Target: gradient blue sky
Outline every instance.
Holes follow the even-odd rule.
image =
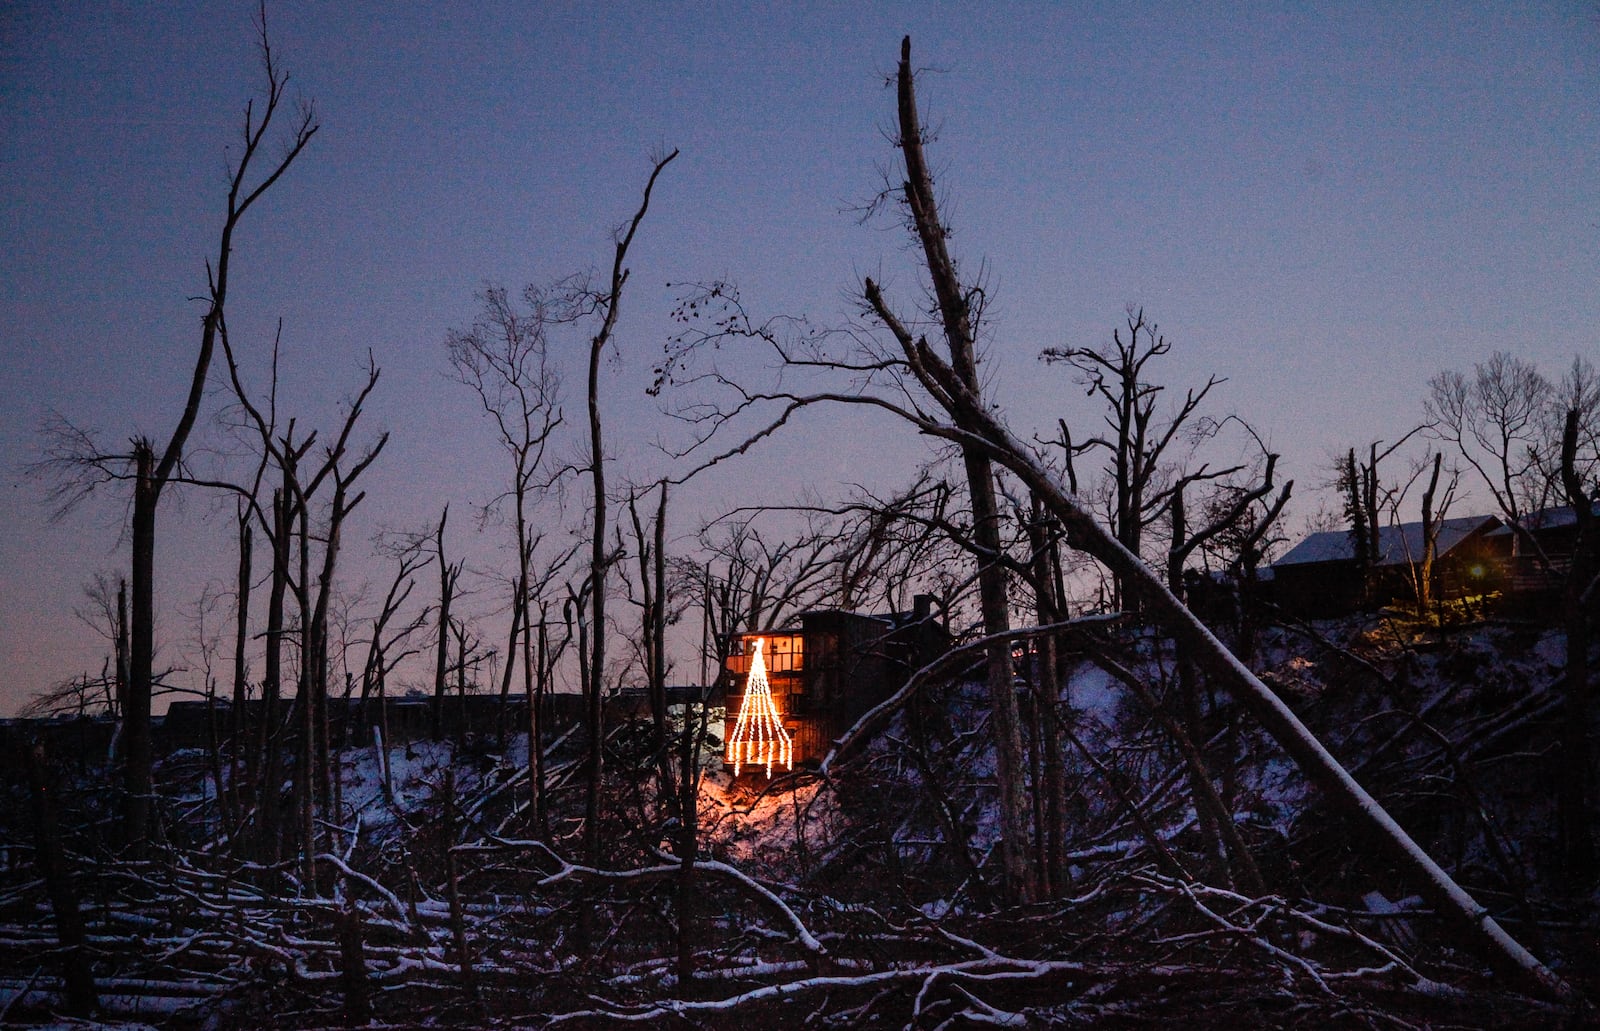
[[[989,358],[994,394],[1023,432],[1094,417],[1065,372],[1035,362],[1041,347],[1103,342],[1129,303],[1142,304],[1177,344],[1164,375],[1177,385],[1223,374],[1217,405],[1259,425],[1301,485],[1303,518],[1332,449],[1396,435],[1416,422],[1427,378],[1505,348],[1556,370],[1576,353],[1600,356],[1600,14],[1597,4],[1035,5],[283,4],[268,12],[274,46],[298,93],[316,100],[323,131],[239,234],[229,323],[259,364],[276,318],[284,319],[284,408],[328,427],[370,347],[384,371],[371,422],[394,433],[350,538],[354,577],[373,529],[418,526],[448,500],[461,509],[488,496],[502,471],[468,394],[446,380],[442,336],[474,315],[473,292],[487,279],[515,286],[606,261],[609,230],[632,210],[653,149],[680,147],[633,254],[634,277],[606,390],[622,470],[644,479],[661,465],[638,442],[662,427],[641,386],[670,328],[671,282],[733,276],[753,309],[840,320],[860,275],[883,272],[908,306],[917,295],[899,235],[858,225],[847,209],[870,197],[886,164],[893,97],[883,84],[909,31],[959,253],[986,264],[993,293]],[[72,619],[85,578],[124,565],[115,495],[51,526],[40,486],[17,471],[39,452],[38,426],[52,408],[100,430],[111,443],[141,431],[164,441],[177,418],[197,342],[204,262],[215,250],[228,148],[259,78],[248,3],[66,5],[19,3],[0,6],[0,455],[0,713],[57,679],[98,667],[101,648]],[[887,428],[830,419],[679,498],[682,530],[748,480],[886,483],[922,446]],[[179,662],[191,600],[208,577],[227,575],[225,529],[204,496],[163,504],[160,566],[164,655]],[[462,526],[461,547],[489,548]]]

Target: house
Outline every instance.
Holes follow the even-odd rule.
[[[1424,527],[1419,521],[1380,528],[1376,561],[1368,574],[1356,561],[1354,540],[1348,530],[1323,531],[1309,535],[1272,564],[1272,594],[1281,606],[1305,616],[1332,616],[1354,611],[1364,604],[1379,605],[1415,598],[1415,580],[1424,556]],[[1439,527],[1431,585],[1433,597],[1446,598],[1498,589],[1510,543],[1492,534],[1503,524],[1494,516],[1468,516],[1444,520]]]
[[[1507,592],[1525,595],[1549,595],[1562,590],[1578,541],[1578,514],[1573,506],[1567,505],[1537,511],[1522,518],[1520,523],[1525,535],[1508,523],[1497,527],[1489,535],[1503,555],[1503,578]],[[1600,501],[1595,501],[1592,508],[1596,518],[1600,520]]]
[[[915,670],[948,651],[952,639],[946,628],[933,618],[931,595],[918,595],[911,611],[871,616],[834,609],[801,613],[795,622],[781,628],[737,635],[731,642],[725,668],[730,677],[723,737],[725,766],[734,769],[735,733],[751,687],[757,641],[774,712],[791,744],[793,764],[822,759],[832,742],[867,712],[899,689]]]

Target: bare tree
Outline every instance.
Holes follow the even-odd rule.
[[[1452,467],[1444,477],[1443,452],[1434,452],[1431,463],[1425,460],[1415,468],[1410,481],[1399,492],[1392,507],[1395,520],[1399,519],[1398,509],[1400,502],[1412,483],[1418,482],[1422,473],[1428,470],[1428,479],[1421,498],[1421,554],[1417,556],[1407,555],[1407,567],[1412,580],[1418,615],[1425,618],[1432,612],[1436,601],[1433,586],[1434,572],[1438,554],[1438,543],[1444,521],[1455,499],[1460,479],[1459,470]]]
[[[302,664],[311,671],[307,682],[311,696],[306,700],[314,733],[314,760],[312,772],[322,810],[329,813],[333,801],[330,758],[328,688],[329,652],[328,614],[344,523],[352,511],[365,499],[365,491],[354,491],[355,483],[380,455],[388,440],[387,432],[350,461],[350,438],[363,412],[365,402],[377,384],[380,372],[369,354],[366,383],[349,405],[339,436],[328,449],[322,467],[298,501],[302,512],[302,527],[310,493],[324,477],[330,478],[334,489],[324,516],[322,531],[322,557],[314,606],[308,614],[302,609],[302,619],[308,622],[307,650],[302,657]],[[314,843],[308,838],[307,850],[314,850]],[[302,555],[305,551],[305,540],[302,536]]]
[[[443,740],[443,713],[449,673],[449,643],[451,632],[451,607],[457,593],[459,578],[464,567],[461,561],[452,563],[447,561],[444,543],[444,535],[448,517],[448,505],[446,505],[434,535],[435,556],[439,572],[439,598],[436,610],[436,653],[432,717],[432,739],[436,742]]]
[[[485,519],[507,503],[511,508],[518,570],[512,580],[511,623],[501,684],[502,712],[499,729],[502,749],[506,730],[506,705],[514,670],[520,658],[525,692],[533,704],[533,634],[529,613],[533,555],[540,541],[530,521],[548,444],[561,419],[558,376],[548,357],[547,331],[554,318],[547,295],[531,287],[526,293],[529,310],[519,312],[502,287],[488,286],[478,295],[482,310],[468,330],[450,330],[445,340],[453,375],[474,392],[485,414],[494,422],[498,443],[511,461],[511,485],[484,506]],[[529,732],[539,735],[538,713],[530,715]],[[530,763],[538,762],[538,748],[530,741]]]
[[[377,615],[372,621],[367,652],[361,673],[360,718],[362,728],[371,727],[382,751],[382,768],[386,792],[392,793],[386,750],[390,744],[387,716],[387,685],[389,673],[401,662],[420,651],[420,645],[412,646],[407,642],[426,625],[427,607],[420,608],[409,618],[395,625],[397,616],[406,604],[416,584],[415,578],[430,559],[425,550],[429,540],[423,535],[405,535],[385,548],[397,565]]]
[[[1366,585],[1370,583],[1372,570],[1378,560],[1378,514],[1374,505],[1369,504],[1368,477],[1356,459],[1354,447],[1338,459],[1336,481],[1347,526],[1355,567],[1362,581],[1362,601],[1366,601]],[[1370,480],[1375,492],[1376,479],[1374,475]]]
[[[115,697],[116,683],[109,658],[103,662],[100,674],[92,676],[86,672],[58,682],[34,694],[17,712],[21,719],[48,719],[60,717],[83,717],[104,714],[116,718]]]
[[[1425,408],[1430,430],[1437,438],[1452,445],[1477,474],[1510,525],[1517,531],[1519,541],[1537,550],[1536,542],[1523,524],[1526,516],[1546,504],[1551,493],[1548,476],[1540,471],[1540,455],[1552,456],[1555,452],[1543,442],[1551,423],[1548,413],[1552,387],[1535,365],[1498,351],[1485,362],[1475,364],[1471,377],[1450,369],[1431,379]]]
[[[1130,309],[1126,317],[1126,338],[1118,327],[1109,347],[1048,348],[1039,356],[1048,363],[1065,363],[1077,371],[1081,382],[1106,403],[1105,432],[1076,442],[1063,422],[1061,441],[1072,480],[1077,480],[1071,464],[1079,456],[1098,449],[1109,452],[1107,471],[1111,492],[1109,522],[1118,540],[1134,554],[1141,554],[1145,529],[1166,515],[1174,486],[1176,463],[1172,449],[1195,429],[1194,417],[1208,393],[1223,380],[1214,376],[1198,389],[1190,389],[1172,412],[1159,418],[1158,405],[1166,388],[1153,380],[1146,366],[1169,353],[1172,345],[1140,309]],[[1125,596],[1124,584],[1117,581],[1112,606],[1123,609],[1138,602]],[[1204,468],[1187,473],[1183,485],[1237,471],[1207,472]]]
[[[1398,521],[1400,507],[1409,484],[1404,486],[1383,482],[1380,473],[1381,464],[1413,437],[1427,429],[1425,424],[1412,429],[1386,448],[1383,441],[1373,441],[1368,445],[1366,462],[1358,461],[1356,449],[1352,447],[1337,461],[1335,483],[1340,495],[1356,568],[1361,580],[1360,588],[1361,600],[1364,604],[1372,601],[1380,566],[1387,557],[1381,536],[1386,512],[1392,523]],[[1418,469],[1413,468],[1411,480],[1415,480]]]
[[[125,580],[114,581],[107,573],[97,573],[82,588],[87,605],[74,609],[74,616],[93,632],[105,638],[112,648],[112,653],[105,658],[99,676],[90,676],[87,672],[60,682],[32,697],[20,710],[21,717],[32,718],[103,713],[119,719],[126,690],[127,650],[127,586]]]
[[[1558,830],[1566,872],[1571,883],[1588,887],[1596,878],[1590,723],[1589,649],[1596,597],[1600,595],[1600,517],[1595,514],[1600,502],[1600,479],[1593,471],[1600,466],[1600,452],[1594,447],[1600,434],[1593,416],[1597,406],[1590,408],[1586,427],[1581,392],[1568,397],[1575,405],[1566,411],[1560,449],[1560,477],[1566,498],[1573,511],[1577,530],[1563,591],[1563,617],[1567,636],[1564,687],[1565,709],[1561,732],[1562,770],[1558,792]]]
[[[606,652],[606,587],[608,568],[614,558],[607,554],[608,520],[603,433],[599,405],[599,376],[601,359],[612,338],[620,312],[622,294],[630,272],[626,264],[628,250],[648,210],[653,189],[662,171],[679,153],[675,150],[654,161],[639,207],[624,229],[617,233],[609,278],[603,287],[576,287],[567,304],[569,318],[593,317],[600,323],[590,340],[587,388],[589,435],[588,473],[590,477],[592,513],[590,532],[588,654],[585,681],[589,738],[588,781],[585,832],[586,854],[591,865],[599,865],[601,853],[600,804],[603,776],[603,686]]]
[[[1517,535],[1518,550],[1530,555],[1547,576],[1560,584],[1567,649],[1564,689],[1567,708],[1561,732],[1563,767],[1557,794],[1560,847],[1571,881],[1587,885],[1595,879],[1590,783],[1593,777],[1587,733],[1589,627],[1595,598],[1595,504],[1600,495],[1596,473],[1600,468],[1600,382],[1591,363],[1577,356],[1558,384],[1552,385],[1532,363],[1498,352],[1474,367],[1472,377],[1450,370],[1433,378],[1427,408],[1436,435],[1454,446],[1476,472]],[[1548,555],[1531,517],[1558,499],[1570,507],[1575,524],[1574,550],[1570,556]]]
[[[1184,726],[1181,733],[1174,734],[1188,761],[1195,804],[1203,836],[1217,869],[1227,874],[1229,855],[1251,891],[1263,888],[1258,871],[1235,831],[1232,815],[1218,803],[1201,749],[1211,736],[1201,709],[1200,672],[1188,649],[1179,644],[1177,658],[1179,694]],[[1178,600],[1187,603],[1187,565],[1192,554],[1223,534],[1235,530],[1256,506],[1272,496],[1278,454],[1264,454],[1259,482],[1233,486],[1222,492],[1227,502],[1213,506],[1206,523],[1190,528],[1185,494],[1189,485],[1212,478],[1203,465],[1198,472],[1180,474],[1165,493],[1169,503],[1169,543],[1166,559],[1167,587]],[[1260,518],[1267,525],[1278,517],[1288,500],[1294,483],[1285,484]],[[1231,767],[1235,757],[1228,755],[1222,760]],[[1223,476],[1239,471],[1240,466],[1222,472]]]
[[[986,450],[959,440],[972,512],[974,545],[982,552],[979,585],[985,633],[997,639],[986,651],[986,673],[996,760],[996,781],[1000,804],[1002,864],[1007,892],[1018,901],[1032,901],[1037,893],[1037,880],[1028,860],[1028,806],[1025,796],[1020,717],[1014,688],[1010,645],[1000,638],[1010,627],[1007,571],[1000,559],[1003,550],[992,458]],[[949,356],[948,368],[963,391],[979,390],[976,343],[983,292],[962,281],[947,245],[947,230],[939,213],[932,176],[924,155],[924,138],[915,93],[907,39],[897,73],[898,144],[905,171],[901,195],[922,250]],[[903,320],[891,309],[877,282],[865,280],[863,293],[870,312],[897,337],[910,335]]]
[[[841,607],[849,607],[847,593],[839,588],[841,552],[847,545],[846,531],[817,510],[805,512],[803,525],[786,534],[763,528],[763,515],[779,516],[787,509],[778,507],[734,511],[702,528],[698,536],[699,559],[687,560],[679,575],[690,584],[698,584],[702,561],[721,567],[720,588],[713,599],[715,631],[721,635],[774,628],[806,608],[822,607],[836,597]]]
[[[666,805],[677,806],[682,785],[672,776],[667,715],[667,688],[666,629],[669,622],[669,602],[666,581],[666,520],[668,485],[664,480],[657,485],[658,499],[654,519],[646,521],[640,517],[637,492],[629,491],[627,506],[635,537],[640,591],[641,624],[640,641],[651,711],[658,781],[658,796]]]
[[[314,108],[307,103],[298,109],[279,156],[258,178],[254,169],[262,148],[286,94],[288,76],[277,65],[268,39],[264,3],[257,13],[257,35],[267,95],[258,110],[255,100],[246,104],[241,135],[242,149],[230,172],[226,208],[214,262],[207,262],[207,307],[186,402],[174,430],[163,447],[145,436],[133,439],[131,453],[108,453],[93,445],[90,436],[65,423],[51,431],[53,443],[44,464],[63,474],[62,496],[68,503],[108,481],[132,481],[133,497],[130,525],[131,572],[131,630],[128,691],[125,706],[126,742],[124,820],[126,840],[136,850],[142,847],[150,831],[152,742],[150,732],[154,645],[154,560],[157,506],[168,483],[183,479],[180,467],[185,447],[198,416],[228,295],[234,236],[246,213],[288,170],[318,130]]]
[[[275,436],[278,343],[274,342],[271,384],[264,413],[246,389],[225,320],[219,321],[219,333],[235,399],[258,439],[263,461],[250,488],[218,481],[210,484],[233,490],[256,515],[271,542],[274,558],[268,609],[266,681],[263,691],[262,805],[259,813],[264,840],[275,835],[267,792],[276,792],[276,706],[280,691],[281,651],[284,640],[284,594],[292,587],[299,608],[299,657],[296,711],[299,716],[299,746],[295,766],[296,798],[306,856],[313,851],[315,804],[327,811],[334,800],[329,755],[327,685],[328,653],[328,617],[344,522],[366,495],[353,489],[356,481],[377,458],[389,440],[386,432],[351,460],[351,439],[381,373],[369,353],[364,385],[349,402],[339,433],[316,466],[305,468],[303,463],[318,437],[314,431],[297,444],[294,439],[296,423],[291,419],[283,436]],[[333,495],[318,525],[322,548],[313,603],[311,561],[312,546],[311,513],[314,497],[324,483],[332,483]],[[269,458],[282,475],[270,523],[255,502],[264,468]],[[247,559],[241,558],[241,599],[247,597]],[[289,556],[298,541],[298,576],[292,575]],[[241,531],[241,551],[249,544],[249,536]]]

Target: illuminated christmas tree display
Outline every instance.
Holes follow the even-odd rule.
[[[775,763],[792,770],[793,745],[774,703],[761,650],[762,641],[758,638],[755,642],[743,701],[734,731],[728,740],[727,759],[733,764],[736,777],[744,765],[756,766],[765,765],[768,778]]]

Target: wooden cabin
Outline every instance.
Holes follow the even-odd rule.
[[[1415,597],[1413,580],[1424,554],[1423,524],[1416,522],[1380,528],[1376,562],[1366,571],[1356,562],[1353,538],[1346,529],[1310,534],[1271,566],[1272,595],[1281,606],[1305,616],[1324,617],[1351,613],[1366,604],[1376,606],[1409,600]],[[1503,568],[1504,542],[1492,534],[1502,524],[1494,516],[1470,516],[1444,520],[1439,528],[1431,587],[1434,598],[1449,598],[1498,590]]]
[[[802,613],[791,625],[760,632],[737,635],[731,642],[725,668],[729,677],[723,738],[725,768],[733,771],[734,734],[750,683],[755,648],[758,639],[774,708],[792,744],[792,760],[795,765],[822,760],[833,742],[867,712],[901,688],[914,671],[946,652],[952,640],[946,628],[933,618],[931,596],[919,595],[912,611],[869,616],[835,609]]]
[[[1506,593],[1523,596],[1530,605],[1548,602],[1562,591],[1579,542],[1577,511],[1571,505],[1543,509],[1524,516],[1520,521],[1523,532],[1509,524],[1496,527],[1488,536],[1502,555],[1502,576]],[[1596,517],[1600,519],[1600,501],[1595,501],[1592,508]]]

